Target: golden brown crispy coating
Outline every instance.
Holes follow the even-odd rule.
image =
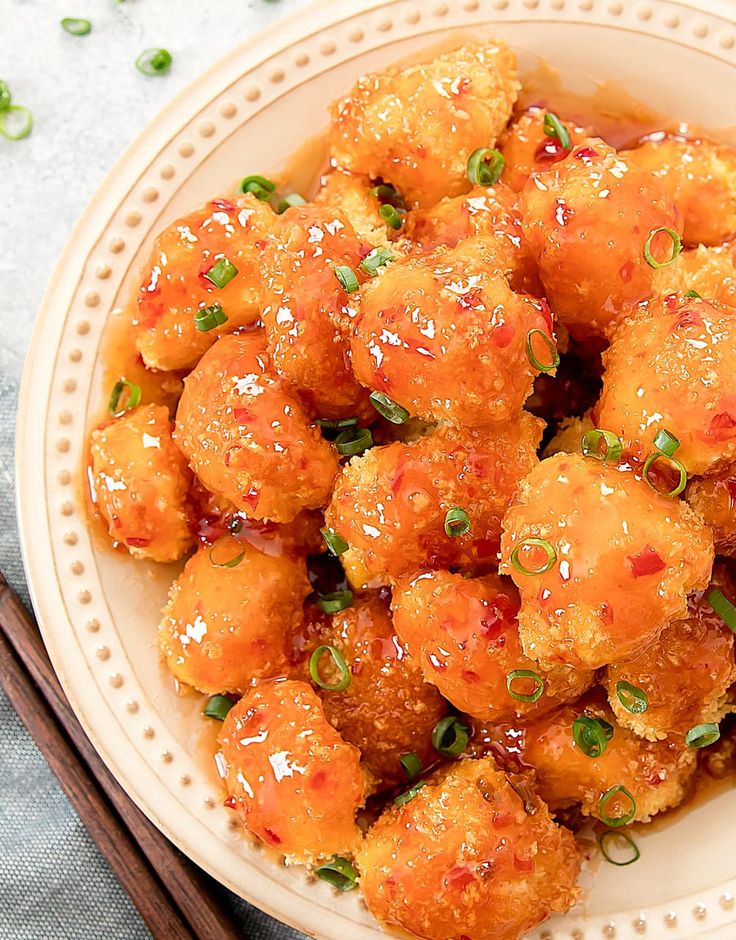
[[[321,507],[329,498],[338,465],[335,449],[323,439],[318,428],[312,424],[300,400],[292,394],[274,374],[260,333],[225,336],[209,350],[186,380],[176,419],[177,440],[198,477],[209,490],[227,499],[250,517],[285,522],[292,520],[300,510]]]
[[[385,925],[402,928],[428,940],[516,940],[552,913],[569,910],[577,897],[576,883],[581,857],[571,833],[553,822],[544,803],[536,796],[528,807],[490,759],[460,761],[402,806],[389,808],[367,834],[358,858],[365,901],[370,911]]]
[[[444,195],[454,196],[468,190],[466,162],[474,149],[492,146],[508,120],[519,89],[514,55],[504,44],[493,42],[468,44],[456,50],[439,55],[428,62],[402,68],[392,67],[360,78],[348,95],[334,104],[332,110],[331,153],[337,167],[392,183],[410,205],[432,206]]]
[[[651,295],[654,271],[643,254],[651,232],[664,227],[681,232],[680,216],[659,180],[628,162],[601,140],[593,137],[578,144],[566,158],[546,170],[535,173],[525,185],[520,198],[523,227],[555,317],[579,338],[606,334],[630,308]],[[670,256],[673,243],[665,233],[658,233],[651,242],[652,257],[660,261]]]
[[[516,617],[519,606],[518,592],[510,582],[493,574],[478,578],[465,578],[461,575],[440,571],[401,578],[394,586],[392,605],[395,628],[421,667],[426,680],[435,684],[446,698],[458,709],[484,721],[501,722],[523,715],[536,715],[577,698],[593,684],[594,676],[591,671],[563,665],[544,670],[525,656],[521,645]],[[533,671],[544,680],[544,693],[535,703],[516,700],[508,692],[507,677],[515,670]],[[520,677],[511,683],[512,690],[523,695],[533,695],[537,686],[533,680]]]
[[[660,430],[666,429],[677,437],[681,444],[675,455],[691,474],[710,474],[728,466],[736,459],[736,308],[700,299],[669,295],[664,298],[654,299],[621,324],[603,358],[605,370],[601,397],[593,412],[598,426],[619,434],[627,451],[641,459],[652,451],[652,441]]]
[[[541,423],[523,411],[519,420],[488,437],[442,429],[409,444],[396,443],[373,449],[361,457],[352,459],[339,476],[325,517],[328,526],[345,539],[368,574],[396,577],[426,567],[438,567],[483,565],[495,567],[500,533],[500,520],[520,479],[535,463]],[[455,507],[465,508],[472,526],[468,534],[448,536],[444,527],[446,512]]]
[[[136,344],[146,365],[150,368],[168,370],[191,369],[219,335],[253,323],[259,318],[261,299],[260,254],[275,217],[269,206],[249,195],[232,200],[214,199],[202,208],[173,223],[158,236],[149,261],[143,273],[135,324],[137,328]],[[198,331],[194,318],[199,309],[219,303],[228,320],[210,331]],[[237,268],[237,274],[220,289],[204,275],[224,257]]]
[[[243,540],[224,535],[212,548],[201,548],[187,562],[182,572],[172,585],[159,627],[159,647],[171,671],[180,681],[208,693],[245,692],[252,679],[286,674],[294,632],[301,623],[303,601],[310,591],[304,559],[262,553]],[[224,563],[235,561],[242,554],[240,561],[231,568]]]
[[[712,534],[684,502],[658,494],[628,466],[615,466],[576,454],[558,454],[540,462],[521,483],[517,496],[504,517],[500,569],[511,576],[521,592],[520,633],[526,655],[548,664],[563,663],[594,668],[636,656],[673,620],[686,614],[686,595],[707,585],[713,560]],[[541,571],[549,559],[543,548],[522,545],[530,538],[546,540],[552,553],[550,570]],[[525,569],[542,573],[523,574],[512,562],[512,555],[517,548],[517,562]]]
[[[673,263],[655,270],[652,285],[653,296],[662,296],[675,292],[685,294],[689,291],[694,291],[707,300],[714,300],[730,306],[736,306],[736,244],[731,243],[722,246],[708,247],[701,245],[696,248],[682,251]]]
[[[320,700],[306,683],[284,679],[260,682],[233,707],[224,722],[219,737],[221,752],[227,766],[226,785],[229,805],[240,815],[247,829],[264,843],[291,859],[303,861],[315,861],[334,854],[351,854],[358,846],[360,834],[354,820],[356,810],[365,802],[364,777],[357,748],[343,740],[326,719]]]
[[[193,545],[192,512],[188,497],[191,475],[184,457],[173,441],[168,409],[159,405],[150,404],[138,407],[111,421],[106,421],[91,433],[89,476],[91,497],[104,519],[112,539],[124,545],[133,556],[167,563],[179,558]]]
[[[736,464],[717,475],[693,479],[688,485],[684,496],[693,509],[701,515],[706,524],[713,532],[716,552],[721,555],[736,556]]]
[[[371,182],[368,177],[354,174],[336,169],[332,169],[321,178],[321,186],[314,199],[315,205],[340,209],[348,219],[353,229],[362,240],[374,247],[387,244],[389,240],[389,234],[386,223],[379,214],[380,202],[378,197],[371,192]]]

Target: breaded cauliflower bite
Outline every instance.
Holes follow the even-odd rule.
[[[660,181],[682,214],[684,227],[683,238],[688,245],[717,245],[733,237],[736,232],[736,152],[734,148],[698,138],[688,139],[680,135],[659,131],[645,137],[637,147],[621,153],[627,160],[651,174]]]
[[[185,459],[174,442],[168,408],[150,403],[133,409],[122,416],[103,423],[90,434],[89,465],[90,496],[106,523],[111,539],[125,546],[132,556],[163,562],[175,561],[189,549],[194,541],[192,511],[188,494],[192,478]]]
[[[736,244],[730,243],[725,245],[710,247],[702,245],[689,250],[682,250],[673,263],[655,270],[652,285],[653,296],[662,296],[677,292],[684,294],[694,291],[706,300],[713,300],[736,308]]]
[[[381,202],[368,177],[354,174],[336,169],[332,169],[321,178],[321,186],[314,199],[314,205],[340,209],[344,213],[353,229],[363,241],[374,247],[387,244],[389,240],[389,232],[386,223],[379,213]]]
[[[521,478],[535,465],[541,423],[522,411],[518,421],[487,437],[443,429],[407,444],[397,443],[375,448],[346,465],[337,480],[331,502],[325,515],[327,526],[344,539],[367,574],[394,577],[428,567],[484,564],[495,568],[500,532],[500,520]],[[458,508],[467,513],[470,528],[465,532],[454,530],[446,513]]]
[[[190,370],[219,335],[253,323],[259,318],[261,300],[260,254],[275,217],[269,206],[249,195],[232,200],[215,199],[199,210],[173,223],[158,236],[143,275],[135,321],[137,347],[147,367],[162,370]],[[210,324],[201,312],[213,307],[220,311]]]
[[[205,355],[187,379],[176,417],[176,437],[191,466],[206,488],[228,500],[250,517],[280,522],[290,522],[300,510],[321,507],[328,501],[338,466],[336,450],[323,439],[317,426],[312,424],[300,400],[286,388],[274,373],[261,334],[223,336]]]
[[[355,273],[361,260],[371,247],[361,242],[342,211],[331,207],[299,206],[287,210],[279,219],[263,255],[262,268],[264,281],[262,319],[272,366],[288,386],[295,390],[315,413],[328,420],[353,416],[361,409],[366,410],[367,394],[353,375],[347,355],[347,343],[339,333],[336,326],[344,316],[342,310],[348,302],[348,294],[336,276],[336,269],[346,265]]]
[[[369,770],[378,790],[406,782],[407,774],[400,762],[401,756],[413,753],[424,768],[438,760],[431,742],[432,728],[447,714],[447,705],[435,687],[424,681],[418,663],[413,660],[393,627],[388,602],[373,593],[355,599],[352,606],[319,623],[306,650],[310,657],[319,646],[330,645],[342,654],[350,677],[348,687],[341,691],[322,691],[321,695],[326,717],[347,741],[359,748],[364,766]],[[327,652],[317,662],[320,678],[328,685],[339,684],[342,675]]]
[[[210,548],[200,548],[187,562],[182,572],[172,585],[159,627],[158,643],[169,669],[179,681],[206,693],[245,692],[252,679],[286,674],[292,638],[301,622],[303,601],[310,592],[304,559],[264,554],[243,540],[224,535]]]
[[[227,714],[218,740],[226,769],[227,804],[239,814],[250,833],[291,860],[313,862],[335,854],[350,855],[357,849],[361,834],[355,822],[355,813],[363,804],[365,796],[364,777],[357,748],[345,742],[326,719],[320,700],[305,682],[279,679],[257,683]]]
[[[597,425],[618,435],[629,453],[642,459],[652,452],[652,442],[658,432],[667,430],[679,440],[676,457],[692,475],[713,474],[736,461],[736,309],[714,302],[672,294],[650,302],[621,324],[603,358],[605,370],[601,397],[593,412]]]
[[[704,522],[713,532],[716,552],[721,555],[736,556],[736,464],[717,475],[693,479],[688,485],[685,496],[691,507],[702,517]]]
[[[568,911],[577,898],[576,880],[580,869],[580,853],[570,832],[554,823],[544,803],[534,795],[526,804],[490,759],[461,761],[420,789],[414,798],[400,806],[389,808],[369,831],[358,855],[363,892],[368,909],[385,925],[402,929],[429,940],[516,940],[552,913]]]
[[[493,574],[478,578],[468,578],[447,572],[427,572],[399,579],[394,586],[392,604],[395,627],[420,665],[427,681],[432,682],[455,707],[483,721],[501,722],[550,710],[560,704],[575,700],[593,684],[593,672],[561,664],[544,671],[524,655],[519,638],[516,616],[519,606],[518,593],[510,582]]]
[[[673,620],[686,615],[686,595],[707,585],[713,561],[712,535],[685,503],[657,493],[627,465],[615,466],[575,454],[559,454],[541,461],[521,483],[517,496],[503,519],[500,571],[512,577],[522,595],[518,622],[525,654],[546,664],[565,663],[593,669],[638,655]]]
[[[493,241],[486,236],[465,240],[452,249],[439,248],[429,254],[398,261],[362,290],[358,317],[351,339],[352,364],[358,378],[365,385],[389,396],[413,414],[428,420],[444,420],[459,427],[481,428],[515,420],[541,367],[552,369],[558,360],[548,308],[543,301],[513,293],[498,267]]]
[[[330,143],[333,162],[340,168],[392,184],[403,196],[409,205],[432,206],[443,196],[460,194],[469,188],[466,172],[468,158],[478,148],[492,147],[508,121],[519,89],[514,55],[505,45],[493,42],[467,44],[456,50],[442,54],[427,62],[402,68],[393,67],[360,78],[348,95],[333,105]]]
[[[672,237],[660,229],[671,229],[677,236],[682,231],[679,213],[659,180],[624,159],[600,139],[590,138],[575,146],[567,157],[545,170],[535,172],[524,187],[520,199],[523,227],[554,314],[573,336],[581,338],[606,334],[629,309],[651,295],[654,270],[644,254],[649,250],[656,263],[667,260],[673,252]]]

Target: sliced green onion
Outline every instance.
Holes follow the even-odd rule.
[[[506,687],[509,694],[515,700],[528,703],[533,703],[539,700],[543,694],[545,689],[545,683],[543,678],[533,670],[517,669],[508,673],[506,677]],[[520,679],[525,680],[532,680],[535,684],[535,688],[531,693],[523,694],[513,689],[514,682]]]
[[[309,661],[309,671],[312,679],[322,690],[340,692],[346,690],[351,682],[351,675],[343,655],[339,649],[331,645],[320,645],[313,652]],[[328,684],[320,675],[320,659],[325,652],[329,654],[340,673],[340,678],[336,684]]]
[[[370,429],[366,428],[355,427],[343,430],[336,437],[334,442],[339,454],[346,456],[351,456],[360,454],[373,446],[373,441]]]
[[[524,575],[531,576],[539,575],[548,571],[554,566],[557,558],[555,549],[547,539],[531,537],[525,539],[516,546],[512,552],[510,561],[513,567],[520,573]],[[538,568],[528,568],[520,561],[519,556],[521,550],[525,548],[537,548],[541,548],[544,552],[546,556],[546,560],[542,567]]]
[[[324,419],[315,419],[315,423],[323,430],[339,430],[352,427],[357,426],[358,422],[357,417],[350,417],[348,418],[334,420]]]
[[[421,773],[422,767],[421,761],[416,754],[411,751],[400,756],[399,760],[408,778],[411,779],[417,776]]]
[[[572,145],[571,138],[568,128],[562,123],[557,115],[552,112],[546,112],[543,123],[543,130],[546,136],[557,139],[561,147],[565,150],[570,150]]]
[[[246,555],[246,550],[243,543],[230,536],[224,536],[216,541],[209,552],[209,557],[211,565],[216,568],[232,568],[237,567]]]
[[[12,95],[8,84],[4,81],[0,79],[0,112],[5,111],[10,107],[12,100]]]
[[[348,544],[343,538],[328,527],[322,527],[320,531],[327,546],[331,554],[338,556],[342,554],[348,550]]]
[[[689,289],[685,294],[685,298],[692,299],[702,299],[702,295],[697,292],[697,291],[693,289]]]
[[[645,243],[644,250],[644,256],[649,266],[656,269],[664,267],[674,262],[680,253],[682,246],[680,235],[673,229],[668,227],[661,227],[651,231]],[[656,235],[663,232],[670,237],[672,244],[672,253],[669,259],[659,263],[653,256],[651,250],[652,242]]]
[[[703,723],[690,728],[685,735],[685,741],[688,747],[698,749],[710,746],[718,741],[720,737],[720,730],[718,724],[714,723]]]
[[[736,606],[729,601],[719,589],[716,588],[709,591],[705,596],[705,600],[720,617],[731,631],[736,632]]]
[[[653,441],[654,446],[662,453],[669,457],[673,455],[680,446],[680,441],[672,434],[668,430],[664,429],[658,432]]]
[[[427,785],[425,781],[420,781],[398,796],[393,801],[394,806],[401,806],[413,800],[414,798],[421,789]]]
[[[15,141],[23,139],[29,135],[33,127],[33,116],[29,109],[23,106],[17,105],[11,105],[0,111],[0,134],[10,140]]]
[[[383,183],[375,186],[370,189],[370,193],[382,203],[388,203],[400,209],[406,209],[405,201],[400,193],[392,185]]]
[[[371,403],[378,413],[391,423],[398,425],[403,424],[410,416],[410,412],[394,401],[388,396],[381,392],[375,391],[370,394],[369,399]]]
[[[467,162],[467,175],[470,182],[473,186],[491,186],[497,182],[502,174],[505,164],[505,158],[498,150],[487,148],[477,148],[470,156]]]
[[[324,881],[333,887],[341,891],[350,891],[356,887],[358,876],[357,872],[347,859],[340,856],[334,856],[331,861],[320,866],[315,869],[315,874],[320,880]]]
[[[90,21],[86,19],[68,17],[64,17],[60,22],[61,27],[68,33],[75,36],[84,36],[90,33],[92,29],[92,25]]]
[[[581,441],[581,450],[584,457],[590,457],[604,462],[618,462],[621,456],[623,447],[620,438],[612,432],[601,429],[592,429],[585,433]],[[602,452],[600,447],[601,443],[605,444],[605,448]]]
[[[680,460],[673,456],[669,456],[659,451],[654,451],[647,458],[644,464],[643,471],[643,476],[646,482],[658,493],[664,496],[671,497],[676,497],[682,493],[686,487],[688,478],[686,469]],[[650,470],[653,464],[660,459],[665,460],[677,470],[679,474],[679,479],[674,488],[668,491],[659,489],[655,481],[650,478]]]
[[[625,680],[620,680],[616,686],[616,692],[619,702],[626,711],[636,715],[643,714],[649,708],[649,702],[647,693]]]
[[[276,210],[277,214],[282,214],[290,208],[298,206],[305,205],[307,201],[298,193],[292,193],[287,196],[282,198],[278,203]]]
[[[560,363],[560,357],[556,346],[553,340],[548,336],[546,332],[537,328],[528,331],[526,338],[526,355],[532,367],[544,373],[552,372]],[[540,336],[550,352],[550,363],[544,363],[539,359],[534,350],[533,345],[534,339],[536,335]]]
[[[208,717],[222,722],[235,704],[228,696],[217,694],[210,697],[207,701],[203,709],[203,714]]]
[[[633,819],[636,813],[636,802],[634,798],[627,788],[622,785],[616,785],[605,792],[601,797],[599,803],[599,812],[601,820],[607,825],[612,828],[618,828],[627,824]],[[620,797],[624,797],[629,803],[629,809],[619,816],[610,816],[607,812],[607,806]]]
[[[611,830],[607,830],[600,835],[598,841],[599,847],[606,861],[618,867],[625,867],[637,861],[640,857],[640,851],[631,837],[625,832],[618,832]],[[611,855],[608,850],[608,843],[614,843],[616,842],[623,843],[627,848],[631,850],[631,856],[619,860]]]
[[[223,256],[204,275],[213,285],[219,289],[224,288],[238,273],[238,269],[227,257]]]
[[[261,201],[267,201],[275,190],[276,186],[272,181],[260,175],[251,175],[244,178],[240,184],[240,191],[245,194],[251,193],[257,199]]]
[[[319,595],[317,602],[318,607],[325,613],[330,614],[337,613],[352,606],[353,596],[353,592],[349,590],[343,590]]]
[[[399,211],[393,206],[387,203],[379,206],[379,214],[384,221],[391,227],[397,230],[401,228],[403,220]]]
[[[365,273],[371,276],[375,276],[380,268],[393,260],[394,255],[383,246],[380,246],[373,249],[359,264],[360,269]]]
[[[207,332],[227,322],[228,318],[219,302],[215,304],[199,309],[194,316],[194,322],[197,330],[203,332]]]
[[[343,288],[348,293],[352,293],[358,290],[360,286],[357,276],[351,267],[347,265],[339,265],[334,267],[334,272],[337,279]]]
[[[125,379],[119,379],[114,386],[108,404],[108,412],[117,417],[121,416],[125,412],[134,408],[140,403],[142,391],[140,386]],[[121,398],[124,391],[128,391],[125,400],[121,403]]]
[[[434,726],[431,736],[431,741],[434,748],[441,755],[450,758],[457,758],[465,749],[470,739],[470,731],[469,726],[453,716],[449,716],[442,719]]]
[[[143,74],[150,77],[162,75],[168,72],[171,66],[173,60],[169,51],[163,48],[149,48],[140,54],[135,62],[136,68]]]
[[[461,507],[453,507],[446,512],[444,523],[444,527],[446,534],[450,537],[457,537],[468,533],[471,528],[471,522],[468,513]]]
[[[613,728],[609,723],[602,719],[581,715],[573,722],[572,733],[575,744],[585,755],[593,759],[600,757],[606,750],[608,742],[613,737]]]

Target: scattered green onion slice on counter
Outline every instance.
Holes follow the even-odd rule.
[[[466,749],[470,736],[470,727],[454,716],[448,716],[438,721],[434,727],[431,736],[431,743],[435,750],[443,756],[450,758],[456,758]]]
[[[150,77],[162,75],[168,72],[171,66],[173,60],[169,51],[163,48],[150,48],[145,50],[138,57],[135,62],[136,68],[143,74]]]
[[[653,441],[654,446],[663,454],[670,457],[676,452],[680,445],[680,441],[670,432],[666,429],[663,429],[658,432]]]
[[[357,276],[351,267],[347,265],[336,265],[334,269],[335,276],[340,284],[347,293],[352,293],[358,290],[360,285]]]
[[[70,17],[65,17],[60,22],[61,27],[68,33],[75,36],[84,36],[90,33],[92,29],[92,25],[90,21],[86,19]]]
[[[621,785],[616,785],[607,790],[601,797],[599,803],[599,812],[601,820],[607,825],[612,828],[618,828],[627,824],[634,818],[636,811],[636,802],[633,796],[625,786]],[[608,814],[607,807],[613,802],[617,801],[621,797],[630,805],[620,816],[612,816]]]
[[[379,214],[384,221],[391,227],[397,230],[401,228],[403,220],[399,211],[393,206],[387,203],[385,203],[379,207]]]
[[[5,111],[9,108],[12,102],[12,95],[8,84],[4,81],[0,79],[0,112]]]
[[[720,739],[720,730],[718,724],[714,723],[703,723],[690,728],[685,735],[685,741],[688,747],[694,749],[698,749],[710,746],[715,743]]]
[[[600,757],[606,750],[608,742],[613,737],[613,727],[603,719],[582,715],[573,721],[572,733],[575,744],[585,755],[593,759]]]
[[[445,533],[450,537],[457,537],[468,533],[471,528],[471,522],[468,513],[461,507],[452,507],[446,513],[444,521],[444,525]]]
[[[556,552],[554,548],[548,540],[543,538],[530,537],[525,539],[521,542],[513,549],[510,560],[512,565],[519,573],[529,576],[535,576],[549,571],[554,565],[557,559]],[[541,567],[533,568],[529,568],[525,566],[519,557],[521,550],[527,548],[539,548],[545,553],[546,559],[544,563]]]
[[[590,457],[604,462],[618,462],[622,453],[622,443],[618,436],[612,432],[601,429],[592,429],[585,433],[581,441],[581,450],[584,457]],[[605,449],[601,451],[601,444],[605,444]]]
[[[644,464],[642,473],[643,477],[652,489],[664,496],[673,498],[679,496],[684,490],[687,484],[688,477],[687,472],[682,462],[674,456],[670,456],[660,451],[654,451],[647,458]],[[665,460],[679,473],[679,479],[676,485],[670,490],[661,490],[653,480],[650,475],[650,471],[654,463],[659,460]]]
[[[0,111],[0,134],[10,140],[15,141],[23,139],[29,135],[33,127],[33,117],[31,111],[26,107],[19,105],[10,105]]]
[[[736,606],[729,601],[719,589],[713,588],[705,595],[705,600],[720,617],[731,631],[736,632]]]
[[[561,147],[565,150],[570,150],[572,145],[571,138],[569,131],[556,114],[552,112],[547,112],[544,117],[543,130],[546,136],[557,139]]]
[[[317,601],[317,605],[324,613],[331,614],[337,613],[350,607],[353,601],[353,592],[349,590],[342,590],[324,594],[320,594]]]
[[[335,439],[334,443],[339,454],[343,456],[351,456],[358,455],[362,453],[373,446],[373,441],[370,429],[358,427],[351,427],[340,432]]]
[[[505,159],[499,151],[491,148],[477,148],[470,156],[467,162],[467,176],[473,186],[490,186],[498,182],[505,166]]]
[[[216,541],[211,548],[209,552],[209,557],[211,565],[216,568],[233,568],[238,566],[245,556],[246,552],[244,544],[236,539],[231,535],[225,535]]]
[[[331,645],[320,645],[313,652],[309,661],[309,670],[311,678],[322,690],[339,692],[344,691],[348,688],[351,682],[351,675],[343,655],[339,649]],[[341,677],[336,683],[330,684],[323,679],[320,673],[320,661],[324,653],[329,654]]]
[[[607,830],[599,836],[598,841],[599,847],[603,856],[609,863],[619,867],[624,867],[634,863],[640,858],[640,852],[637,846],[627,832],[618,832],[614,830]],[[620,846],[623,843],[624,850],[628,849],[631,853],[629,857],[625,857],[619,860],[619,857],[614,857],[611,852],[617,842]]]
[[[140,386],[125,379],[119,379],[114,386],[108,404],[108,412],[117,417],[140,404],[142,391]],[[128,392],[122,403],[121,401],[124,392]]]
[[[219,721],[223,721],[235,703],[228,697],[219,693],[210,697],[207,701],[203,709],[203,714],[208,717]]]
[[[240,191],[245,194],[251,194],[260,201],[267,201],[276,189],[276,185],[270,180],[260,175],[251,175],[244,178],[240,184]]]
[[[422,769],[421,761],[416,754],[411,751],[400,756],[399,760],[408,778],[411,779],[419,775]]]
[[[302,205],[306,205],[306,200],[299,193],[291,193],[279,201],[276,210],[277,214],[282,214],[290,208]]]
[[[199,309],[196,313],[194,317],[195,326],[198,331],[207,332],[227,322],[228,318],[219,303]]]
[[[401,209],[406,209],[405,201],[400,193],[391,184],[382,183],[371,188],[369,192],[382,203],[387,203]]]
[[[375,391],[370,394],[369,399],[375,410],[391,423],[398,425],[403,424],[410,416],[410,412],[394,401],[387,395],[381,392]]]
[[[697,291],[693,289],[689,289],[685,294],[685,298],[692,299],[702,299],[702,295],[697,292]]]
[[[620,680],[616,686],[616,692],[618,700],[624,709],[630,713],[637,715],[642,714],[648,709],[649,705],[648,695],[640,688],[624,680]]]
[[[204,275],[213,285],[219,289],[223,289],[238,273],[238,269],[225,255],[216,261],[216,262]]]
[[[350,891],[356,887],[358,876],[357,872],[347,859],[340,856],[334,856],[330,862],[318,866],[315,870],[315,874],[320,880],[324,881],[333,887],[341,891]]]
[[[399,795],[392,801],[395,806],[401,806],[411,801],[418,793],[421,789],[427,785],[425,781],[419,781],[407,790]]]
[[[644,256],[649,266],[656,269],[664,267],[674,262],[680,253],[682,246],[680,235],[673,229],[668,227],[661,227],[652,230],[647,239],[644,246]],[[672,248],[671,256],[663,262],[657,261],[653,256],[651,251],[652,241],[659,233],[666,233],[671,240]]]
[[[543,330],[536,328],[528,331],[526,338],[526,355],[532,367],[544,373],[552,372],[560,363],[560,356],[555,343]],[[550,357],[550,362],[544,363],[536,354],[534,348],[534,341],[536,336],[540,336],[549,351]]]
[[[348,550],[348,544],[343,538],[328,527],[322,527],[320,531],[331,555],[338,556],[342,554]]]
[[[375,276],[379,268],[392,261],[394,257],[392,253],[382,246],[373,249],[359,264],[360,269],[365,273],[371,276]]]
[[[506,677],[506,687],[509,695],[514,699],[521,702],[532,703],[538,701],[544,693],[545,687],[544,679],[537,673],[533,670],[517,669],[508,673]],[[530,693],[522,693],[514,689],[512,685],[519,680],[530,680],[535,683],[534,690]]]

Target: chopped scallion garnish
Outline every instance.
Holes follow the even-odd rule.
[[[343,429],[351,427],[357,426],[359,420],[355,417],[351,417],[347,418],[334,420],[326,419],[316,419],[315,422],[321,429],[330,431]]]
[[[28,108],[18,105],[10,105],[0,111],[0,134],[10,140],[15,141],[23,139],[29,135],[33,127],[33,119],[32,114]]]
[[[228,318],[219,303],[199,309],[196,313],[194,317],[195,326],[198,331],[207,332],[227,322]]]
[[[620,703],[624,709],[632,714],[642,714],[649,708],[649,702],[647,694],[640,688],[624,680],[620,680],[616,686],[616,693]]]
[[[5,111],[9,108],[12,102],[12,95],[8,84],[4,81],[0,79],[0,112]]]
[[[75,36],[84,36],[90,33],[92,29],[92,25],[90,21],[86,19],[68,17],[64,17],[60,22],[61,27],[68,33]]]
[[[335,276],[340,284],[347,293],[352,293],[358,290],[360,286],[357,276],[351,267],[347,265],[336,265],[334,269]]]
[[[401,806],[413,800],[420,790],[427,785],[425,781],[419,781],[407,790],[399,795],[392,801],[395,806]]]
[[[342,554],[348,550],[348,543],[340,536],[331,529],[327,527],[322,527],[320,531],[327,546],[331,554],[338,556]]]
[[[391,227],[397,230],[401,228],[403,221],[401,213],[393,206],[387,203],[385,203],[379,207],[379,214],[384,221]]]
[[[572,145],[571,138],[568,128],[562,123],[557,115],[552,112],[546,112],[543,123],[543,130],[546,136],[556,139],[564,150],[570,150]]]
[[[679,439],[666,429],[663,429],[658,432],[653,441],[654,446],[663,454],[670,457],[676,452],[680,445]]]
[[[209,552],[209,557],[211,565],[216,568],[232,568],[237,567],[246,555],[246,550],[244,544],[236,539],[231,535],[226,535],[216,541]]]
[[[370,394],[369,399],[374,408],[387,420],[392,423],[398,425],[402,424],[408,419],[410,415],[409,411],[404,408],[382,392],[375,391]]]
[[[108,412],[117,417],[138,406],[141,400],[142,391],[140,386],[125,379],[120,379],[114,385],[108,405]],[[123,401],[123,392],[127,393]]]
[[[506,677],[506,687],[509,694],[515,700],[527,703],[533,703],[539,700],[543,694],[545,689],[545,683],[543,678],[536,672],[532,670],[522,669],[517,669],[508,673]],[[532,691],[528,693],[523,693],[514,688],[514,684],[520,680],[529,680],[534,683],[534,687]]]
[[[173,60],[169,51],[163,48],[149,48],[139,55],[135,62],[136,68],[143,74],[150,77],[162,75],[168,72],[171,66]]]
[[[207,701],[203,709],[203,714],[208,717],[223,722],[235,703],[228,696],[217,694],[210,697]]]
[[[315,873],[320,880],[324,881],[340,891],[349,891],[355,888],[358,879],[358,875],[355,869],[348,860],[340,856],[334,856],[330,862],[321,865],[316,868]]]
[[[251,194],[260,201],[268,201],[275,190],[276,186],[272,181],[260,175],[251,175],[244,178],[240,184],[240,191],[245,194]]]
[[[533,368],[541,372],[546,373],[553,371],[560,363],[560,357],[556,345],[546,332],[537,328],[528,331],[526,338],[526,354],[529,361]],[[547,348],[549,355],[549,362],[543,362],[537,355],[534,349],[534,340],[536,336],[539,336]]]
[[[601,429],[593,429],[586,432],[581,441],[581,449],[583,456],[593,458],[605,462],[618,462],[622,453],[622,441],[612,432]],[[600,450],[603,443],[604,449]]]
[[[443,756],[450,758],[457,758],[465,749],[470,739],[470,731],[469,726],[454,716],[447,716],[439,721],[433,728],[431,739],[434,749]]]
[[[238,273],[238,269],[226,256],[222,256],[204,275],[211,283],[219,289],[223,289]]]
[[[477,148],[470,156],[467,162],[467,175],[470,182],[473,186],[490,186],[495,184],[501,176],[505,165],[505,158],[498,150],[487,148]]]
[[[643,477],[650,487],[662,495],[673,498],[679,496],[684,490],[687,484],[688,477],[686,469],[680,460],[674,456],[670,456],[660,451],[654,451],[647,458],[644,464],[642,473]],[[660,489],[655,480],[651,478],[650,471],[652,467],[658,460],[664,460],[678,472],[679,478],[675,486],[670,490],[664,490]]]
[[[370,429],[357,427],[351,427],[340,432],[335,439],[334,443],[339,454],[343,456],[352,456],[360,454],[373,446],[373,441]]]
[[[471,522],[468,513],[461,507],[453,507],[446,512],[444,523],[445,533],[450,537],[455,537],[467,534],[471,528]]]
[[[600,835],[598,842],[601,852],[606,860],[613,865],[620,867],[625,867],[637,861],[640,857],[640,851],[631,837],[625,832],[619,832],[608,830]],[[624,851],[628,850],[630,854],[621,858],[612,856],[611,851],[617,843],[622,847]]]
[[[417,776],[421,773],[422,767],[421,761],[416,754],[411,751],[400,756],[399,760],[408,778],[411,779]]]
[[[720,617],[731,631],[736,632],[736,606],[729,601],[719,589],[713,587],[705,596],[705,600]]]
[[[702,295],[697,292],[697,291],[693,289],[689,289],[685,294],[685,298],[692,299],[702,299]]]
[[[405,201],[399,192],[392,185],[383,183],[370,188],[370,193],[374,196],[383,204],[388,203],[400,209],[406,209]]]
[[[306,201],[299,193],[291,193],[279,201],[276,210],[277,214],[282,214],[290,208],[305,205]]]
[[[521,574],[531,576],[542,574],[550,570],[556,562],[557,557],[555,549],[548,540],[543,538],[530,537],[525,539],[521,542],[513,549],[510,560],[513,567]],[[546,559],[541,567],[531,568],[526,567],[520,559],[520,554],[522,550],[533,550],[538,548],[544,552]]]
[[[613,727],[603,719],[582,715],[573,721],[572,733],[575,744],[585,755],[593,759],[600,757],[606,750],[608,742],[613,737]]]
[[[602,821],[612,828],[618,828],[627,824],[633,819],[636,813],[636,800],[624,785],[616,785],[607,790],[601,797],[599,803],[599,814]],[[624,804],[623,811],[620,815],[612,816],[607,812],[607,807],[612,803],[616,803],[622,799]]]
[[[342,652],[337,647],[330,645],[320,645],[313,652],[309,661],[309,669],[310,675],[315,684],[325,691],[338,692],[345,691],[351,683],[351,675]],[[325,681],[320,674],[320,661],[325,652],[329,654],[340,675],[339,681],[331,684]]]
[[[644,255],[645,259],[650,266],[655,269],[667,266],[675,261],[679,254],[682,248],[682,244],[680,236],[674,229],[667,227],[661,227],[651,231],[645,243],[644,250]],[[659,233],[665,233],[669,236],[672,246],[671,256],[664,261],[660,262],[653,257],[651,249],[653,240]]]
[[[318,607],[325,613],[330,614],[334,614],[350,607],[353,601],[353,592],[349,590],[343,590],[319,595],[317,602]]]
[[[693,749],[698,749],[710,746],[715,743],[720,739],[720,730],[718,724],[714,723],[703,723],[690,728],[685,735],[685,742],[687,746]]]
[[[394,256],[383,245],[375,248],[360,262],[359,266],[362,271],[370,276],[375,276],[380,268],[393,260]]]

